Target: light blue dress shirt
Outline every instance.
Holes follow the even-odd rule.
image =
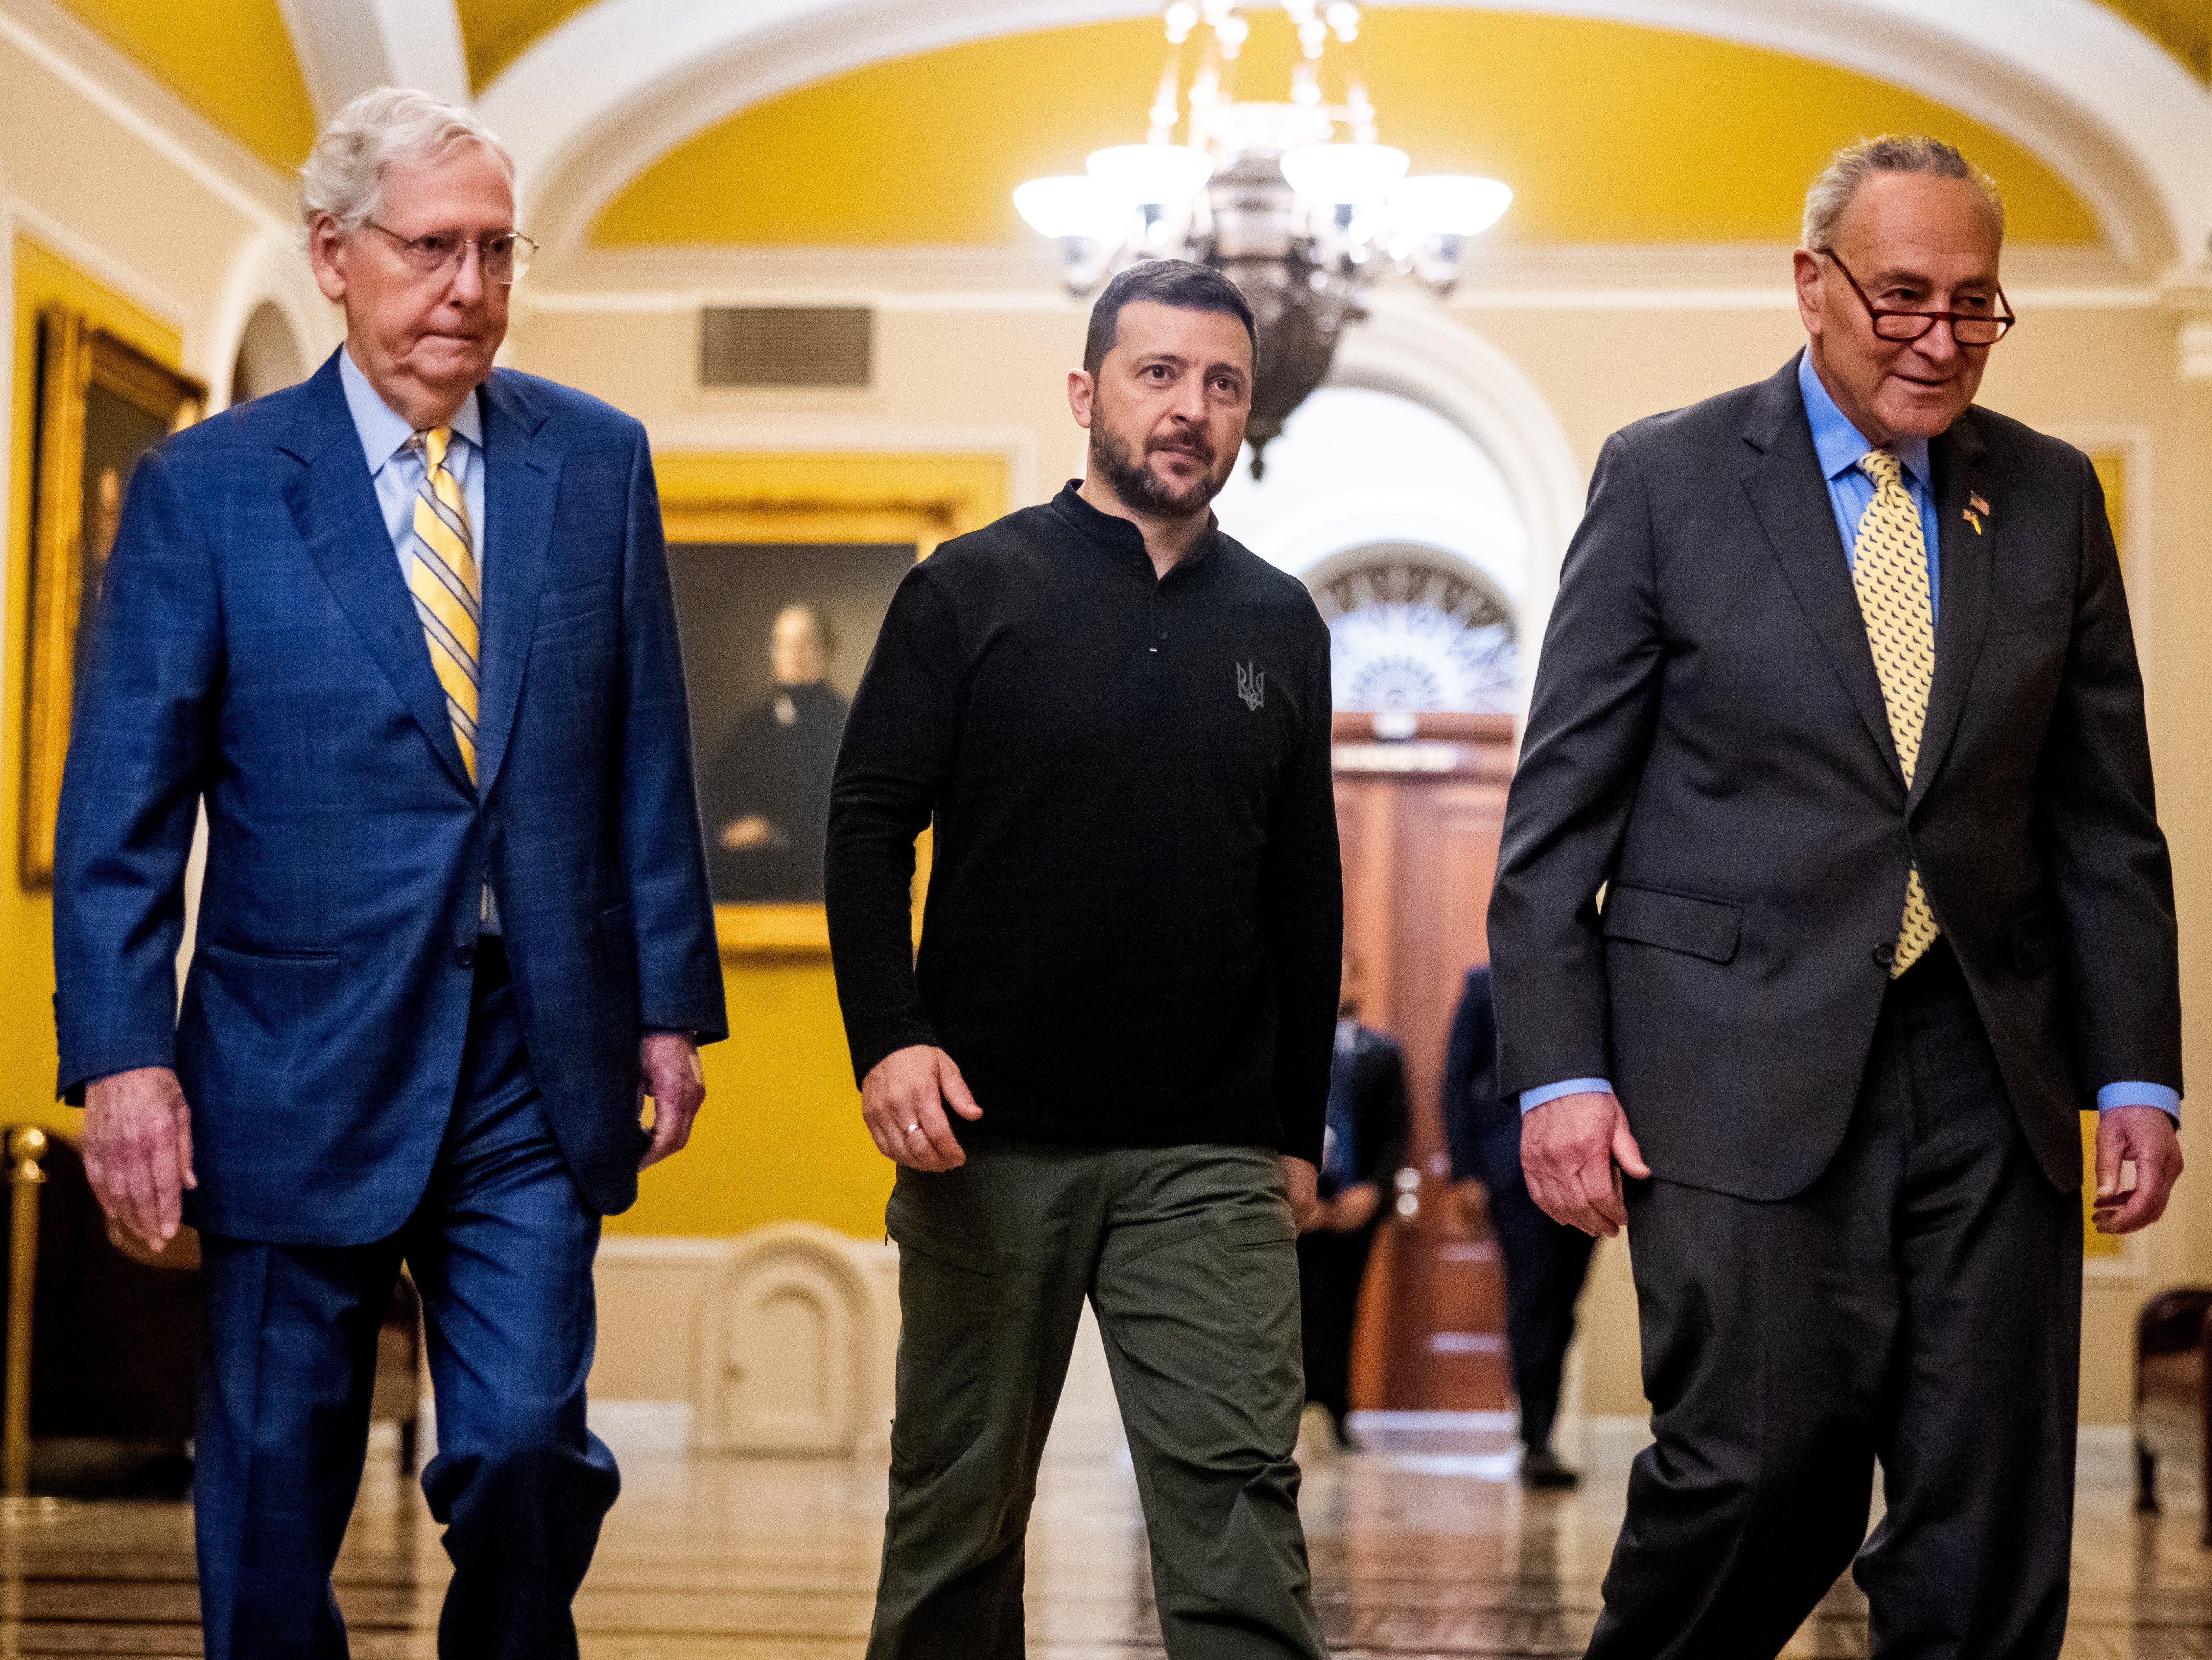
[[[1875,484],[1857,464],[1872,447],[1843,413],[1814,370],[1808,351],[1800,356],[1797,373],[1801,392],[1847,560],[1855,561],[1857,527],[1875,496]],[[1927,439],[1899,438],[1888,447],[1898,456],[1923,529],[1928,563],[1931,613],[1940,602],[1940,535],[1930,531],[1937,523]],[[2100,1111],[2126,1105],[2154,1105],[2179,1120],[2180,1097],[2172,1088],[2146,1082],[2125,1081],[2106,1084],[2097,1093]],[[1570,1093],[1613,1092],[1609,1079],[1578,1077],[1523,1091],[1519,1100],[1522,1113]]]
[[[1812,368],[1809,351],[1799,356],[1798,380],[1819,461],[1826,483],[1847,562],[1855,566],[1858,527],[1876,492],[1874,483],[1858,465],[1873,448],[1841,410]],[[1887,447],[1901,464],[1906,487],[1920,520],[1928,568],[1932,618],[1940,604],[1940,536],[1935,532],[1937,518],[1930,471],[1929,440],[1901,436]]]
[[[425,477],[427,465],[421,453],[407,447],[415,433],[405,418],[387,405],[342,347],[339,355],[340,379],[404,580],[410,584],[414,561],[414,505]],[[481,587],[487,581],[483,536],[485,492],[479,395],[472,390],[453,418],[446,465],[460,482]],[[488,884],[483,895],[481,932],[497,935],[501,930],[496,900]]]
[[[404,578],[412,580],[414,503],[425,477],[425,464],[421,453],[406,448],[414,432],[404,417],[388,407],[342,347],[339,356],[340,376],[348,406],[362,442],[376,493]],[[471,550],[477,561],[480,581],[484,579],[484,477],[478,396],[472,391],[450,423],[455,440],[448,447],[447,468],[460,482],[471,529]]]

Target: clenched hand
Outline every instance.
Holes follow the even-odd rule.
[[[2122,1106],[2100,1114],[2095,1166],[2094,1225],[2099,1232],[2115,1235],[2134,1232],[2156,1220],[2162,1214],[2184,1164],[2173,1123],[2163,1110],[2152,1106]],[[2136,1177],[2131,1188],[2121,1189],[2122,1166],[2132,1163]]]
[[[1529,1194],[1549,1217],[1594,1236],[1612,1237],[1626,1225],[1626,1216],[1614,1166],[1638,1179],[1650,1176],[1615,1095],[1586,1091],[1558,1098],[1528,1112],[1522,1118],[1522,1166]]]
[[[162,1251],[181,1226],[181,1191],[198,1187],[193,1164],[190,1110],[173,1069],[157,1067],[134,1069],[94,1080],[86,1089],[87,1111],[82,1152],[88,1177],[106,1214],[155,1253]]]
[[[639,1162],[641,1171],[686,1146],[696,1114],[707,1093],[696,1046],[690,1039],[678,1033],[650,1032],[641,1038],[639,1107],[641,1115],[643,1097],[651,1096],[655,1106],[650,1140]]]
[[[952,1058],[939,1048],[914,1044],[887,1055],[870,1070],[862,1082],[863,1119],[878,1150],[901,1165],[927,1172],[940,1172],[959,1167],[966,1159],[945,1113],[946,1107],[970,1122],[982,1116]]]

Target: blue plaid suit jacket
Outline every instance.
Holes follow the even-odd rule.
[[[588,1203],[611,1213],[635,1198],[637,1039],[645,1026],[726,1035],[721,983],[691,769],[685,696],[647,441],[638,423],[579,392],[502,369],[482,388],[487,531],[478,783],[465,770],[331,357],[309,381],[195,425],[149,454],[133,478],[100,605],[60,802],[54,919],[61,1090],[131,1067],[173,1065],[193,1110],[198,1181],[186,1217],[215,1234],[289,1244],[361,1243],[396,1231],[425,1190],[453,1102],[470,1012],[480,888],[488,873],[497,894],[532,1063],[551,1125]],[[192,963],[179,1011],[174,979],[187,852],[203,798],[211,832]]]

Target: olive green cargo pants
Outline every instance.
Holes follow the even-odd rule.
[[[1100,1150],[1006,1143],[970,1146],[963,1167],[936,1175],[901,1169],[886,1221],[899,1246],[902,1317],[885,1543],[868,1660],[1019,1660],[1024,1653],[1024,1545],[1040,1458],[1061,1391],[1085,1295],[1096,1310],[1128,1439],[1149,1538],[1157,1609],[1172,1660],[1325,1660],[1297,1504],[1298,1471],[1292,1456],[1304,1397],[1295,1231],[1278,1158],[1267,1149],[1217,1146]]]

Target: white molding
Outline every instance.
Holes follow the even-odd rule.
[[[672,1268],[687,1269],[719,1266],[727,1260],[738,1237],[641,1235],[603,1232],[597,1251],[597,1260],[629,1268]]]
[[[2179,325],[2177,341],[2179,374],[2185,380],[2197,382],[2212,380],[2212,318],[2189,318]]]
[[[241,246],[234,259],[208,325],[202,332],[207,343],[195,371],[209,384],[211,408],[227,408],[234,400],[233,376],[241,342],[252,317],[264,303],[275,305],[292,334],[304,372],[311,374],[343,337],[343,329],[334,309],[316,288],[295,231],[260,232]]]
[[[417,88],[456,106],[467,106],[473,94],[462,27],[454,0],[370,0],[392,70],[392,84]],[[334,0],[318,0],[319,5],[331,5]]]
[[[1382,294],[1370,301],[1369,319],[1343,336],[1328,384],[1389,392],[1417,402],[1461,427],[1497,463],[1528,538],[1526,575],[1516,589],[1524,675],[1532,673],[1566,547],[1584,509],[1585,471],[1553,410],[1538,386],[1512,360],[1467,325],[1411,296]]]
[[[137,269],[24,198],[9,195],[5,199],[11,234],[22,234],[48,246],[54,252],[151,315],[179,330],[185,339],[185,366],[192,374],[199,371],[193,350],[199,317],[196,307],[142,275]]]
[[[288,222],[292,210],[289,185],[276,169],[178,97],[158,80],[50,0],[0,0],[0,40],[14,46],[251,222],[263,228]]]
[[[464,107],[472,96],[461,25],[453,0],[277,0],[319,123],[325,123],[356,94],[381,85],[413,87]]]
[[[988,312],[1085,315],[1090,301],[1067,295],[1049,251],[976,245],[878,248],[836,246],[587,249],[548,254],[516,293],[517,314],[672,313],[716,304],[866,305],[888,313],[940,313]],[[1372,292],[1452,312],[1513,310],[1627,311],[1789,311],[1796,306],[1787,244],[1718,244],[1479,246],[1462,281],[1448,297],[1433,302],[1408,279],[1387,278]],[[2179,291],[2136,280],[2109,252],[2017,243],[2005,253],[2008,295],[2020,308],[2036,309],[2142,309],[2176,304]]]
[[[2203,266],[2212,225],[2212,97],[2149,38],[2087,0],[1440,0],[1474,9],[1545,12],[1669,28],[1784,52],[1881,77],[1980,120],[2043,157],[2086,200],[2112,247],[2141,270]],[[516,152],[534,234],[555,250],[580,246],[599,212],[627,182],[684,138],[764,98],[872,62],[1020,30],[1156,14],[1154,0],[600,0],[550,31],[485,90],[481,108]]]

